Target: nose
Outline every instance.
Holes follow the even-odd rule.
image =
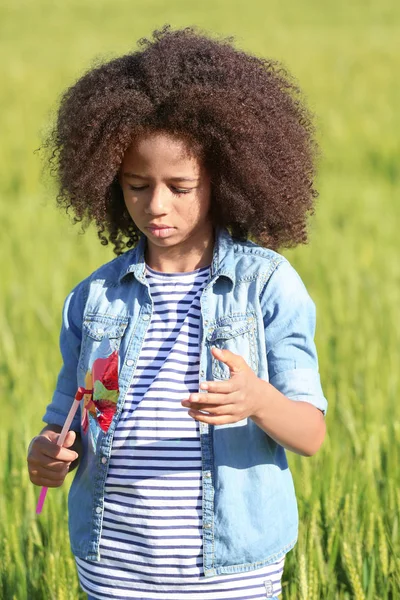
[[[149,189],[149,194],[148,199],[146,205],[145,212],[150,215],[159,215],[166,214],[168,207],[168,203],[167,190],[163,189],[160,187],[155,187],[153,190]]]

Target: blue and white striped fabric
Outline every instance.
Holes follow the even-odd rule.
[[[100,546],[101,562],[76,560],[81,586],[91,597],[98,598],[157,600],[263,600],[280,595],[284,558],[272,565],[247,573],[205,578],[202,565],[202,509],[201,454],[198,423],[190,417],[179,402],[198,390],[199,374],[199,334],[200,296],[209,274],[209,266],[187,273],[159,273],[147,267],[147,275],[154,304],[154,311],[122,413],[115,432],[105,490],[103,526]]]

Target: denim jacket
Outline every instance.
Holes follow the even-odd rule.
[[[210,348],[214,345],[241,355],[261,379],[268,381],[290,399],[309,402],[326,414],[327,402],[321,388],[315,344],[315,306],[299,276],[288,260],[278,253],[249,241],[239,241],[232,238],[226,229],[217,228],[209,279],[201,295],[201,317],[199,381],[229,378],[229,369],[212,356]],[[82,431],[83,452],[69,495],[69,527],[72,552],[81,559],[100,560],[99,547],[102,525],[104,490],[114,433],[152,315],[153,305],[145,275],[144,252],[147,238],[142,236],[137,246],[101,267],[75,287],[65,300],[60,341],[63,363],[52,400],[43,418],[46,423],[63,425],[78,386],[84,386],[86,372],[103,342],[119,352],[119,393],[116,413],[106,433],[93,418],[86,434]],[[199,422],[202,459],[202,483],[203,561],[205,577],[250,571],[278,560],[295,545],[298,533],[298,514],[294,486],[284,449],[249,418],[233,424],[214,426]],[[71,428],[79,432],[81,416],[78,411]]]

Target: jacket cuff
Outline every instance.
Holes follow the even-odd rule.
[[[56,390],[53,395],[52,402],[47,406],[46,411],[42,419],[46,424],[54,424],[62,427],[64,424],[75,397],[66,395]],[[70,429],[80,433],[81,410],[80,411],[80,406],[71,424]]]
[[[282,393],[290,399],[308,402],[312,404],[323,412],[326,417],[328,404],[327,400],[324,396],[321,385],[319,372],[314,369],[304,368],[299,369],[287,370],[278,373],[270,379],[270,383]]]

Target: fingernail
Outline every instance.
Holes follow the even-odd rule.
[[[203,389],[208,389],[208,384],[203,382],[202,384],[201,382],[200,388]]]

